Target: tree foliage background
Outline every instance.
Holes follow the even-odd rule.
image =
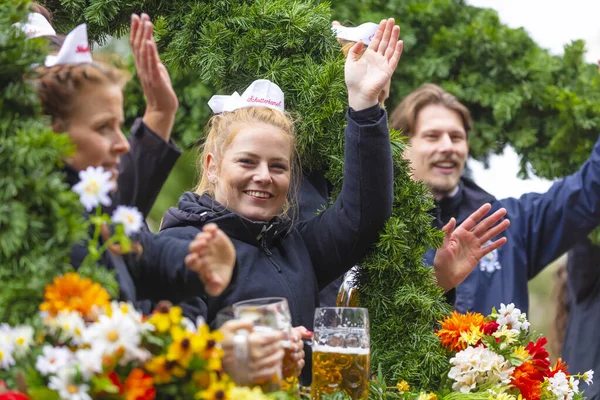
[[[20,30],[11,26],[16,22],[26,20],[29,1],[12,0],[0,3],[0,103],[0,322],[6,322],[14,325],[26,322],[38,314],[38,307],[42,300],[45,285],[51,282],[53,277],[71,270],[68,257],[72,244],[85,237],[86,225],[82,217],[83,209],[77,197],[64,182],[60,160],[73,149],[67,136],[55,134],[49,127],[49,122],[39,116],[39,103],[32,83],[35,73],[31,66],[43,64],[47,44],[44,38],[28,40]],[[88,270],[81,273],[101,281],[109,289],[115,290],[114,280],[110,274]]]
[[[584,43],[577,41],[566,47],[564,56],[553,56],[535,44],[523,29],[512,29],[500,23],[496,11],[468,6],[463,0],[351,0],[334,2],[331,11],[328,3],[318,1],[278,0],[222,0],[163,2],[152,0],[113,1],[107,0],[48,0],[47,4],[55,13],[59,32],[66,32],[77,23],[86,22],[92,37],[103,43],[109,35],[119,36],[127,33],[130,13],[148,12],[155,22],[161,55],[171,72],[182,105],[175,128],[175,135],[181,145],[188,146],[202,139],[202,128],[208,116],[207,100],[213,94],[243,90],[249,82],[260,77],[271,79],[281,85],[286,95],[287,106],[297,117],[303,167],[325,169],[329,178],[338,188],[342,174],[342,133],[345,98],[343,82],[343,60],[329,30],[330,21],[335,18],[345,24],[358,24],[392,16],[400,23],[405,44],[403,57],[394,79],[389,105],[394,107],[403,96],[423,83],[432,82],[439,84],[458,96],[471,110],[476,126],[470,138],[472,154],[481,159],[510,143],[522,157],[521,172],[526,175],[525,166],[529,161],[538,177],[553,178],[573,172],[588,156],[600,128],[600,83],[595,66],[583,62]],[[387,376],[425,387],[434,386],[444,371],[443,357],[431,332],[434,324],[448,308],[420,260],[424,250],[439,243],[439,234],[431,229],[428,212],[432,203],[424,188],[408,180],[407,167],[401,160],[402,144],[396,133],[393,139],[396,163],[395,210],[376,250],[364,262],[366,273],[361,276],[361,303],[371,311],[374,366],[381,363]],[[126,98],[127,116],[141,115],[143,104],[139,90],[132,85]],[[173,193],[172,204],[180,193]]]

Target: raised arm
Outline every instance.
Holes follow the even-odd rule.
[[[299,229],[309,250],[320,288],[324,286],[350,268],[363,257],[371,245],[377,241],[379,232],[391,214],[393,199],[393,167],[386,115],[379,105],[379,96],[386,86],[399,61],[402,49],[402,42],[398,41],[399,27],[395,26],[393,19],[382,21],[367,50],[360,56],[364,44],[360,41],[351,49],[346,62],[345,73],[349,99],[348,124],[346,128],[344,179],[341,192],[332,207],[310,220],[299,224]]]

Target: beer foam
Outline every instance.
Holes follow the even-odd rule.
[[[315,345],[311,348],[313,353],[317,352],[328,353],[350,354],[357,355],[370,355],[370,348],[355,348],[339,347],[323,345]]]

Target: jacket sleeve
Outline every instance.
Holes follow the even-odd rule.
[[[149,299],[153,301],[168,300],[175,304],[196,297],[205,295],[204,285],[196,273],[187,269],[184,263],[184,259],[189,252],[188,248],[190,241],[164,236],[160,236],[147,232],[142,232],[140,239],[143,249],[141,257],[135,262],[128,262],[130,271],[135,283],[138,299]]]
[[[141,118],[137,118],[133,126],[131,134],[128,139],[130,144],[130,151],[122,157],[115,204],[136,206],[143,215],[147,217],[163,185],[182,152],[172,141],[166,142],[143,123]]]
[[[507,215],[513,224],[510,229],[519,233],[521,243],[515,243],[516,246],[523,246],[528,266],[528,279],[532,278],[555,259],[570,249],[575,243],[584,239],[594,228],[600,224],[600,139],[594,147],[591,156],[577,172],[553,184],[545,194],[528,193],[517,199],[507,199],[499,201],[499,205],[507,208]]]
[[[377,105],[368,109],[356,112],[350,109],[347,115],[348,122],[345,133],[344,178],[340,194],[332,206],[322,213],[307,221],[298,223],[298,228],[309,251],[320,290],[355,265],[378,239],[380,231],[391,214],[393,199],[393,166],[386,112]]]

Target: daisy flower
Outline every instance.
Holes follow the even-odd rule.
[[[112,173],[105,171],[103,167],[99,167],[95,168],[90,166],[85,170],[79,172],[80,181],[71,189],[79,194],[81,203],[82,203],[88,212],[100,204],[108,207],[111,203],[109,193],[116,188],[115,183],[111,181]]]
[[[86,384],[76,384],[74,380],[75,372],[72,368],[64,368],[55,376],[51,376],[47,387],[58,392],[59,396],[62,400],[93,400],[88,393],[90,387]]]
[[[12,336],[15,349],[15,355],[22,356],[27,354],[33,342],[34,330],[31,326],[18,326],[12,329]]]
[[[64,347],[53,347],[47,344],[43,349],[43,353],[37,357],[35,368],[43,375],[48,375],[57,373],[71,362],[73,354],[70,350]]]
[[[583,374],[582,378],[587,385],[589,385],[593,384],[593,378],[594,372],[593,370],[589,370]]]
[[[116,224],[122,224],[126,235],[130,236],[135,233],[139,232],[142,226],[143,217],[136,207],[132,207],[120,205],[118,205],[112,216],[112,221]]]

